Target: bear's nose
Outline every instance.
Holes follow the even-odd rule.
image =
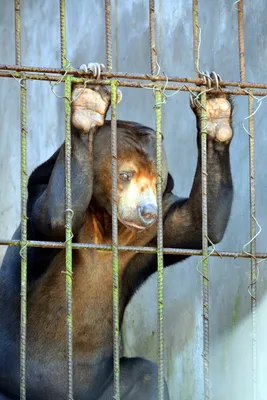
[[[157,217],[157,206],[153,204],[145,204],[139,206],[139,214],[142,221],[145,225],[150,225],[156,221]]]

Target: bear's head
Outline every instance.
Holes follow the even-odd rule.
[[[131,230],[140,231],[150,227],[157,219],[158,210],[157,205],[156,184],[157,180],[156,159],[156,135],[154,130],[132,122],[118,121],[117,124],[117,194],[118,218],[121,223]],[[111,135],[110,122],[104,125],[96,134],[94,140],[94,175],[93,198],[96,203],[103,208],[111,215],[112,209],[112,176]],[[162,145],[162,191],[164,192],[167,184],[168,172],[166,154]]]

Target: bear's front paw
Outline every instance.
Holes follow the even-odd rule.
[[[111,97],[110,88],[101,85],[91,85],[77,84],[73,86],[72,97],[72,124],[78,129],[84,133],[88,133],[93,128],[104,124],[106,114],[111,102]],[[90,63],[87,67],[84,63],[80,68],[81,71],[90,73],[93,78],[100,79],[100,75],[104,68],[104,64]],[[121,102],[122,96],[121,91],[117,89],[117,103]]]
[[[207,83],[208,88],[214,88],[218,89],[218,93],[211,93],[207,92],[206,97],[206,104],[207,120],[206,131],[210,139],[213,139],[217,141],[222,143],[227,144],[231,141],[233,135],[232,130],[231,124],[232,110],[232,105],[230,95],[226,94],[219,90],[219,86],[220,76],[214,73],[212,73]],[[199,120],[201,117],[201,105],[198,98],[196,102],[191,96],[190,101],[191,107],[196,115]]]

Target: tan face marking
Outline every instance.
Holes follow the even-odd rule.
[[[157,206],[156,195],[156,177],[150,173],[146,171],[143,172],[135,173],[133,178],[128,182],[119,184],[120,189],[118,196],[118,216],[121,222],[134,228],[138,228],[139,227],[145,229],[144,221],[141,220],[138,208],[145,202]]]

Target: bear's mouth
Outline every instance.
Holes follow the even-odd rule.
[[[121,221],[125,227],[133,231],[142,231],[146,229],[148,227],[146,226],[142,226],[132,222],[125,222]]]

